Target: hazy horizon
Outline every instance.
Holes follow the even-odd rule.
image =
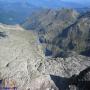
[[[44,3],[49,3],[58,2],[60,4],[62,2],[64,2],[69,3],[67,2],[71,3],[69,2],[74,3],[81,4],[86,5],[84,6],[90,5],[90,0],[0,0],[0,1],[7,2],[28,2],[36,4],[37,3],[41,3],[39,4]]]

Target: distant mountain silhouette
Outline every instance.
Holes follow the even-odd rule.
[[[4,2],[5,1],[0,1],[0,22],[6,24],[16,24],[24,22],[25,19],[29,16],[30,16],[30,15],[32,12],[37,10],[38,8],[34,6],[33,5],[26,2],[13,2],[11,3],[6,1]]]
[[[46,8],[51,9],[64,8],[62,7],[69,8],[82,8],[86,6],[77,3],[67,2],[66,2],[59,0],[52,0],[54,1],[50,0],[0,0],[0,22],[4,23],[5,24],[16,24],[24,22],[26,18],[28,18],[32,12],[34,12],[38,10],[44,9]]]

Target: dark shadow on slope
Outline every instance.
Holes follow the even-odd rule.
[[[52,55],[52,51],[50,51],[50,50],[46,48],[45,51],[45,56],[51,56]]]
[[[61,58],[65,58],[69,57],[69,55],[70,53],[66,51],[61,51],[52,57],[56,58],[61,57]]]
[[[4,32],[0,32],[0,39],[2,37],[3,38],[7,37],[6,33]]]
[[[88,50],[86,50],[80,53],[80,54],[85,56],[90,57],[90,49]]]
[[[90,67],[87,67],[87,68],[79,73],[79,75],[73,75],[73,76],[69,78],[57,76],[51,75],[50,74],[51,78],[59,89],[60,90],[90,90]],[[73,88],[71,88],[72,86]],[[74,86],[75,87],[73,87],[73,86]]]
[[[51,75],[50,74],[51,78],[59,89],[60,90],[69,90],[69,86],[68,81],[70,79],[66,78],[57,76]]]

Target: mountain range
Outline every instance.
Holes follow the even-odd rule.
[[[12,1],[13,0],[6,0],[8,1],[4,0],[0,0],[0,2],[9,3],[16,3],[27,4],[25,3],[32,4],[34,6],[41,7],[50,8],[54,8],[67,7],[75,7],[73,8],[77,7],[79,8],[82,7],[86,7],[87,6],[84,2],[84,6],[82,3],[71,2],[62,0],[23,0],[25,1],[20,0],[16,0]]]
[[[87,5],[83,5],[78,3],[69,2],[58,0],[52,0],[54,1],[50,0],[22,0],[24,1],[20,0],[6,0],[8,1],[4,0],[0,0],[0,22],[4,23],[5,24],[16,24],[24,22],[26,18],[27,18],[32,14],[30,13],[35,12],[39,10],[47,8],[48,9],[56,9],[64,7],[67,8],[74,8],[79,10],[79,11],[83,8],[87,8]]]
[[[78,54],[82,54],[86,56],[90,56],[90,12],[87,12],[82,14],[76,11],[77,10],[69,9],[63,9],[57,10],[47,9],[42,11],[41,11],[37,13],[33,14],[33,16],[27,19],[26,22],[23,23],[22,26],[27,29],[30,30],[30,29],[34,30],[38,33],[40,42],[42,43],[44,49],[44,53],[45,52],[47,56],[50,55],[57,57],[66,56],[67,56],[68,52],[74,51],[78,53]]]
[[[16,24],[24,22],[25,19],[29,16],[30,16],[30,15],[32,12],[37,10],[39,8],[37,8],[31,4],[29,4],[26,2],[10,2],[6,1],[4,2],[5,1],[0,1],[0,22],[4,23],[5,24]]]

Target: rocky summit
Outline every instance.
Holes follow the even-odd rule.
[[[10,81],[14,80],[15,85],[17,89],[18,90],[74,90],[72,85],[76,85],[74,86],[78,89],[74,89],[77,90],[80,88],[78,85],[79,85],[79,81],[82,80],[87,81],[90,77],[90,69],[88,69],[90,65],[90,57],[83,56],[78,54],[74,53],[70,56],[66,58],[53,58],[45,57],[42,46],[36,33],[32,31],[27,31],[22,28],[18,25],[14,26],[8,25],[0,24],[0,85],[2,80],[3,83],[2,84],[3,87],[7,86],[7,85],[6,81]],[[83,72],[85,75],[82,74],[82,70]],[[84,75],[86,79],[82,79],[84,78]],[[75,81],[78,79],[78,80],[76,83]],[[88,89],[83,89],[86,90],[90,90]],[[12,82],[10,85],[12,86]],[[87,74],[86,72],[87,70]],[[80,90],[82,90],[81,88]],[[84,70],[86,71],[83,71]],[[74,75],[75,74],[77,75]],[[83,84],[82,85],[83,87]],[[88,86],[89,88],[89,85]]]

